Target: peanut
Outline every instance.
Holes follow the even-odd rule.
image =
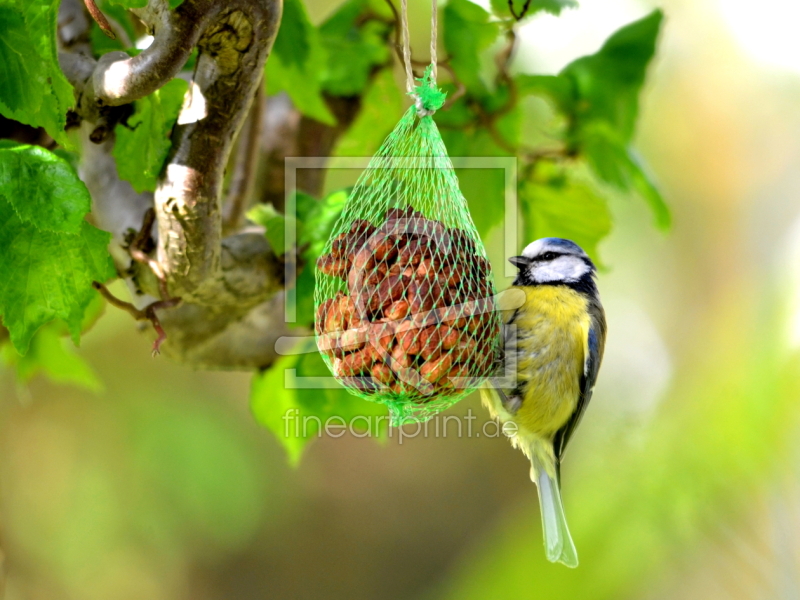
[[[353,262],[354,269],[368,271],[374,268],[376,263],[375,258],[369,248],[362,248],[356,252]]]
[[[380,349],[386,352],[391,351],[395,340],[395,334],[393,324],[386,322],[379,322],[371,325],[368,334],[369,338],[372,342],[376,349]]]
[[[403,350],[402,346],[399,345],[394,348],[391,355],[392,359],[392,367],[394,370],[403,369],[411,367],[412,362],[409,354]]]
[[[315,314],[315,325],[320,351],[332,358],[335,375],[346,385],[366,391],[378,391],[381,386],[416,402],[426,402],[435,391],[449,395],[459,389],[449,378],[468,378],[470,373],[483,374],[495,360],[494,340],[499,332],[493,317],[492,286],[488,261],[480,255],[470,235],[462,230],[446,228],[437,221],[428,219],[410,207],[388,209],[383,225],[376,227],[367,220],[352,221],[349,231],[337,235],[331,243],[330,253],[319,258],[317,268],[324,274],[345,279],[349,291],[319,304]],[[398,380],[393,370],[408,368],[415,378],[421,374],[424,391],[416,390],[413,385]]]
[[[441,344],[443,349],[448,350],[454,348],[457,344],[461,336],[461,332],[446,325],[440,325],[437,331],[441,339]]]
[[[317,269],[324,274],[329,276],[338,277],[344,276],[347,270],[347,261],[343,259],[335,258],[331,255],[322,255],[317,261]]]
[[[457,343],[456,347],[453,348],[449,354],[455,362],[467,362],[474,358],[477,350],[477,341],[470,339],[462,340]]]
[[[334,362],[334,375],[337,377],[345,377],[359,375],[370,369],[374,361],[372,354],[367,348],[347,355],[340,359],[337,358]]]
[[[324,331],[327,332],[339,331],[344,329],[344,316],[341,311],[339,300],[336,300],[330,304],[326,314]]]
[[[436,382],[444,376],[450,369],[452,365],[452,359],[448,354],[432,360],[426,361],[420,369],[420,373],[423,378],[432,383]]]
[[[409,354],[418,354],[421,349],[421,341],[419,338],[420,330],[415,327],[412,321],[406,320],[399,323],[396,329],[396,338],[399,346],[403,348],[403,351]]]
[[[441,339],[438,327],[434,325],[426,328],[420,332],[420,342],[421,346],[419,354],[425,360],[430,360],[437,357],[441,354]]]
[[[392,369],[387,365],[378,361],[377,363],[373,365],[371,372],[373,379],[378,382],[385,385],[390,385],[394,380],[394,375]]]
[[[398,300],[391,304],[384,312],[387,318],[394,320],[400,320],[407,316],[410,308],[407,300]]]

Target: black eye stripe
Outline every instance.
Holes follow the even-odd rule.
[[[566,254],[554,252],[547,252],[532,259],[535,261],[549,261],[561,256],[565,256]]]

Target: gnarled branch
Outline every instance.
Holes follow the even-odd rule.
[[[205,20],[208,24],[198,41],[199,55],[192,85],[173,134],[173,150],[154,196],[159,228],[158,257],[172,293],[190,301],[212,304],[221,302],[220,295],[229,292],[221,280],[221,212],[220,199],[225,168],[234,139],[245,118],[260,80],[260,76],[277,30],[279,10],[268,10],[266,0],[235,0],[224,3],[202,1],[214,17]],[[274,9],[278,3],[270,2]]]

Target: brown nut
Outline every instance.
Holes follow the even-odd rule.
[[[425,328],[420,334],[421,346],[419,354],[424,360],[428,361],[437,357],[441,354],[442,348],[442,338],[439,330],[440,326],[434,326],[436,325]]]
[[[375,227],[368,221],[361,219],[355,219],[351,224],[350,229],[350,233],[357,234],[370,233],[374,231]]]
[[[397,207],[389,209],[386,216],[387,220],[405,219],[412,218],[416,216],[421,216],[421,213],[416,212],[410,205],[405,207],[399,208]]]
[[[368,241],[368,247],[372,250],[375,260],[379,262],[383,261],[390,262],[397,256],[398,250],[394,240],[390,237],[382,237],[375,235]]]
[[[324,333],[317,338],[317,346],[320,352],[332,359],[335,357],[341,358],[344,354],[339,348],[338,341],[340,334],[339,332],[332,332],[330,333]]]
[[[397,263],[404,265],[417,265],[425,258],[431,256],[431,250],[429,245],[425,242],[421,240],[410,240],[406,245],[400,248],[397,258]]]
[[[461,280],[461,275],[460,271],[456,268],[447,265],[443,267],[441,274],[445,281],[445,287],[453,287],[458,286]]]
[[[379,297],[377,292],[378,286],[364,285],[356,293],[354,297],[355,305],[359,315],[363,319],[376,313],[380,307]]]
[[[371,345],[380,353],[381,350],[385,352],[390,352],[394,346],[395,338],[395,333],[394,328],[391,323],[385,322],[371,323],[368,334]]]
[[[456,306],[449,306],[437,309],[437,318],[444,324],[454,328],[461,329],[465,328],[467,324],[467,319],[463,316],[460,307]]]
[[[346,352],[362,349],[367,342],[367,336],[366,332],[355,329],[346,329],[341,335],[338,342],[340,347]]]
[[[341,310],[339,299],[335,299],[329,306],[326,315],[324,329],[325,332],[330,332],[343,330],[345,326],[344,316]]]
[[[379,284],[384,278],[388,270],[386,263],[379,263],[366,277],[366,281],[368,284],[375,285]]]
[[[421,341],[419,335],[421,332],[414,324],[411,320],[404,320],[397,324],[395,331],[398,344],[407,354],[418,354],[421,349]]]
[[[336,277],[343,277],[347,271],[347,262],[345,259],[335,258],[332,255],[328,254],[319,257],[316,264],[319,271],[326,275]]]
[[[390,305],[384,312],[386,318],[393,320],[400,320],[406,317],[409,312],[409,303],[405,300],[397,300]]]
[[[450,369],[452,366],[452,359],[448,354],[435,359],[427,361],[421,366],[420,371],[421,376],[429,382],[434,383],[441,379]]]
[[[376,381],[384,385],[390,385],[394,380],[394,375],[392,369],[384,363],[380,362],[376,362],[373,366],[371,372],[372,378]]]
[[[342,258],[347,252],[348,241],[348,237],[347,233],[341,233],[336,237],[332,243],[331,248],[331,253],[334,257],[338,258]]]
[[[412,314],[416,314],[429,311],[434,308],[444,306],[447,300],[443,291],[438,282],[425,279],[412,281],[408,286],[408,297],[410,301],[411,310]]]
[[[478,345],[476,341],[472,339],[462,339],[457,344],[450,352],[448,355],[451,356],[454,362],[467,362],[474,359]]]
[[[344,319],[346,328],[350,327],[349,323],[351,319],[357,312],[353,301],[350,297],[346,296],[341,296],[338,301],[339,307]]]
[[[329,309],[334,300],[333,298],[324,301],[318,306],[316,310],[315,321],[315,331],[318,335],[324,332],[325,322],[326,316]]]
[[[378,305],[382,307],[387,307],[394,302],[402,298],[406,290],[406,281],[401,277],[390,275],[382,280],[377,289]]]
[[[352,376],[340,378],[340,382],[347,387],[353,389],[357,389],[363,392],[375,392],[378,386],[375,383],[370,376]]]
[[[396,345],[391,354],[392,360],[391,365],[393,370],[410,368],[412,364],[412,359],[403,349],[401,345]]]
[[[466,378],[470,376],[470,372],[468,367],[464,364],[454,364],[447,374],[447,378]]]
[[[362,248],[357,251],[353,260],[353,268],[365,271],[370,271],[376,266],[375,258],[372,252],[369,248]]]
[[[461,336],[461,332],[456,329],[443,324],[437,328],[437,332],[441,340],[442,349],[448,350],[454,348],[457,344]]]
[[[342,358],[338,358],[334,360],[334,375],[337,377],[346,377],[359,375],[369,370],[374,362],[374,357],[368,348],[346,355]]]

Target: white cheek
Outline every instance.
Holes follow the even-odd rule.
[[[576,281],[589,272],[589,267],[582,260],[572,257],[562,257],[553,261],[536,266],[532,272],[533,280],[539,282],[568,281]]]

